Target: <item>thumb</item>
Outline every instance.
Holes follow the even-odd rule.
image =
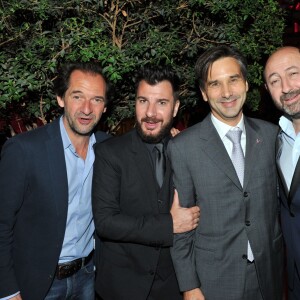
[[[175,189],[174,191],[173,204],[174,207],[180,207],[179,198],[177,190]]]

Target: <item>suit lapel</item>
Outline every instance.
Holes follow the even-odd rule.
[[[49,190],[52,195],[53,203],[56,207],[57,215],[57,220],[58,228],[63,228],[66,226],[66,222],[68,203],[68,184],[66,166],[63,146],[60,132],[59,123],[59,118],[49,126],[47,130],[50,137],[46,142],[47,155],[48,163],[50,174],[51,182],[49,182]]]
[[[216,165],[220,170],[228,176],[237,187],[242,188],[233,165],[231,160],[223,143],[217,131],[212,123],[210,114],[202,121],[203,130],[201,130],[200,142],[199,147],[203,149],[206,154]]]
[[[276,161],[277,169],[279,176],[280,183],[286,197],[288,200],[289,192],[288,188],[284,179],[284,176],[281,169],[280,164],[280,158],[282,150],[283,143],[282,138],[282,130],[278,135],[277,139],[276,140]]]
[[[261,133],[256,127],[248,118],[244,116],[245,127],[246,133],[246,146],[245,165],[244,184],[244,188],[247,187],[251,174],[252,171],[256,166],[255,162],[257,161],[257,157],[259,157],[259,153],[261,150],[263,146],[264,141]]]
[[[294,173],[291,184],[290,191],[288,199],[288,203],[290,207],[290,205],[298,188],[299,188],[300,176],[300,158],[299,156],[298,160]]]

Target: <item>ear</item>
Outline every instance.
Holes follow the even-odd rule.
[[[249,89],[249,85],[247,80],[246,82],[246,91],[247,93]]]
[[[208,100],[208,98],[206,92],[202,90],[200,90],[204,101],[207,102]]]
[[[265,82],[264,86],[267,91],[269,91],[268,86]]]
[[[180,103],[180,101],[178,100],[176,100],[173,112],[173,116],[174,118],[177,114],[179,109]]]
[[[63,99],[61,97],[57,96],[57,100],[58,104],[61,108],[63,108],[65,104]]]

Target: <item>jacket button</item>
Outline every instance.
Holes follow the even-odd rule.
[[[247,259],[248,258],[246,254],[244,254],[243,256],[242,254],[242,259]]]
[[[245,223],[246,226],[250,226],[251,224],[252,223],[248,220],[246,220]]]
[[[162,200],[158,200],[158,203],[161,204],[164,202]]]
[[[245,196],[243,197],[248,197],[248,193],[246,192],[245,191],[243,195]]]
[[[291,217],[295,217],[295,216],[290,210],[290,215]]]

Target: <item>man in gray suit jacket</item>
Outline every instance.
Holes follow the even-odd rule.
[[[224,46],[220,46],[206,51],[196,62],[196,77],[204,100],[210,105],[211,113],[201,122],[179,134],[169,143],[168,152],[174,173],[174,184],[178,191],[181,205],[187,208],[196,204],[201,207],[201,218],[197,228],[187,233],[175,234],[172,256],[180,288],[184,293],[184,300],[225,300],[277,300],[282,299],[282,256],[283,252],[282,235],[278,221],[277,184],[275,160],[275,141],[278,130],[276,126],[261,120],[247,118],[242,111],[248,89],[246,61],[237,50]],[[232,140],[231,131],[239,137],[237,143]]]

